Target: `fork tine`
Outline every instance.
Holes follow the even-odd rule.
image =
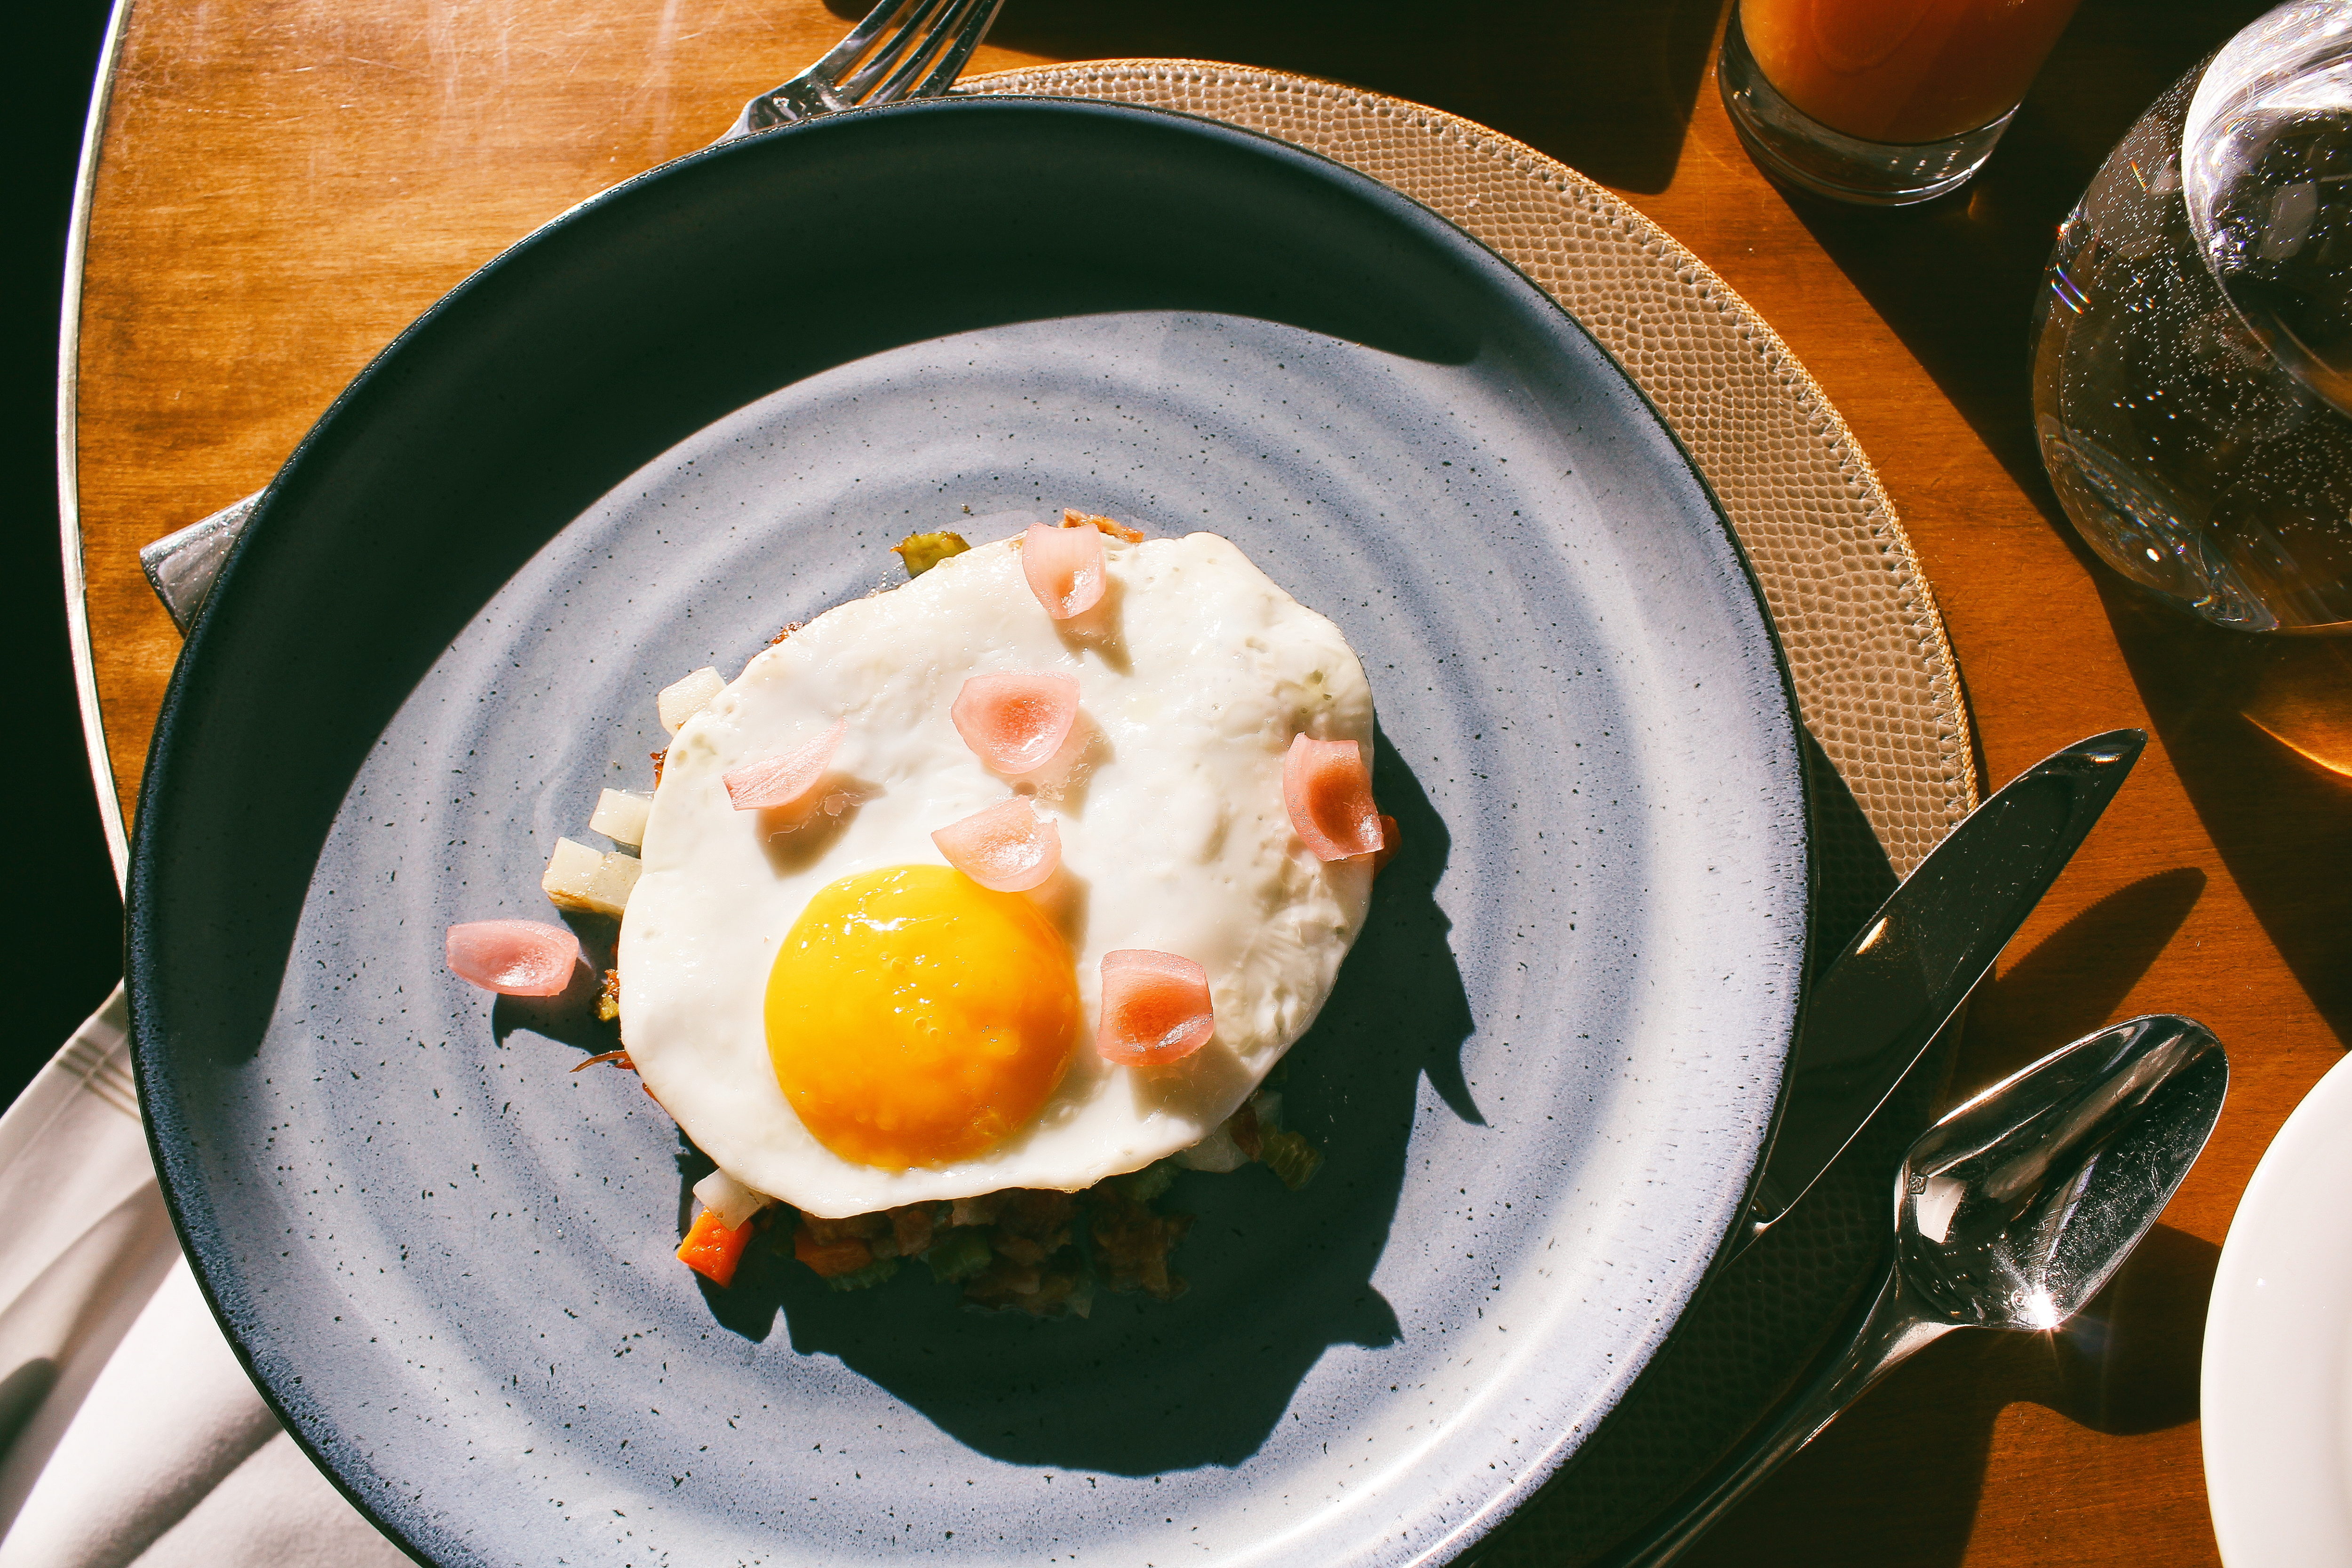
[[[879,0],[856,26],[801,76],[832,84],[837,73],[861,58],[886,26],[918,0]]]
[[[962,27],[954,43],[928,77],[909,95],[918,98],[946,95],[986,35],[1001,9],[1003,0],[982,0]]]
[[[985,7],[985,0],[955,0],[948,13],[939,18],[919,48],[913,52],[865,101],[870,104],[892,103],[908,96],[929,66],[934,56],[951,40],[955,31],[978,10]]]
[[[839,83],[842,97],[853,102],[860,101],[876,81],[897,67],[910,47],[925,51],[939,25],[939,13],[943,5],[954,5],[959,0],[914,0],[903,22],[872,56]]]
[[[866,16],[819,60],[776,88],[751,100],[719,142],[722,142],[866,102],[884,105],[909,96],[934,96],[946,92],[992,23],[1003,0],[878,0]]]

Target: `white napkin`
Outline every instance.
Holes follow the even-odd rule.
[[[125,1000],[119,987],[0,1119],[0,1568],[401,1568],[409,1561],[351,1507],[283,1432],[229,1349],[182,1258],[156,1184],[130,1078]]]

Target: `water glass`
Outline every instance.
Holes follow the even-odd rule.
[[[2122,574],[2221,625],[2257,632],[2352,631],[2352,5],[2297,0],[2261,18],[2167,91],[2116,147],[2061,228],[2033,320],[2032,394],[2040,452],[2063,506],[2084,540]]]

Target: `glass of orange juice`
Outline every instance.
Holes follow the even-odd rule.
[[[1872,205],[1899,205],[1932,199],[1965,183],[1987,160],[2078,0],[1739,0],[1726,36],[1717,79],[1732,120],[1758,163],[1777,178],[1833,198]]]

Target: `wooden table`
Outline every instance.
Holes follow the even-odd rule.
[[[2090,1331],[2051,1341],[1957,1335],[1903,1370],[1728,1521],[1693,1560],[1721,1564],[2187,1564],[2214,1562],[2196,1426],[2199,1340],[2214,1262],[2239,1194],[2286,1113],[2341,1053],[2352,1016],[2352,644],[2241,639],[2153,606],[2094,562],[2065,524],[2036,460],[2024,383],[2026,317],[2054,225],[2122,130],[2166,83],[2263,7],[2263,0],[2089,0],[1987,174],[1955,198],[1908,214],[1861,213],[1794,203],[1764,182],[1737,144],[1710,79],[1721,0],[1504,0],[1463,26],[1425,3],[1013,0],[974,68],[1147,54],[1227,59],[1341,79],[1480,119],[1606,182],[1709,263],[1776,326],[1839,405],[1882,474],[1941,597],[1973,705],[1989,784],[2084,733],[2139,723],[2158,737],[2136,778],[1975,1004],[1957,1089],[1971,1089],[2099,1024],[2148,1010],[2190,1011],[2228,1041],[2236,1075],[2221,1128],[2158,1230],[2093,1312]],[[137,568],[139,545],[261,485],[348,377],[415,314],[509,241],[579,198],[710,139],[748,97],[814,57],[845,28],[856,0],[135,0],[124,26],[89,226],[80,344],[79,489],[97,682],[113,774],[127,815],[178,640]]]

